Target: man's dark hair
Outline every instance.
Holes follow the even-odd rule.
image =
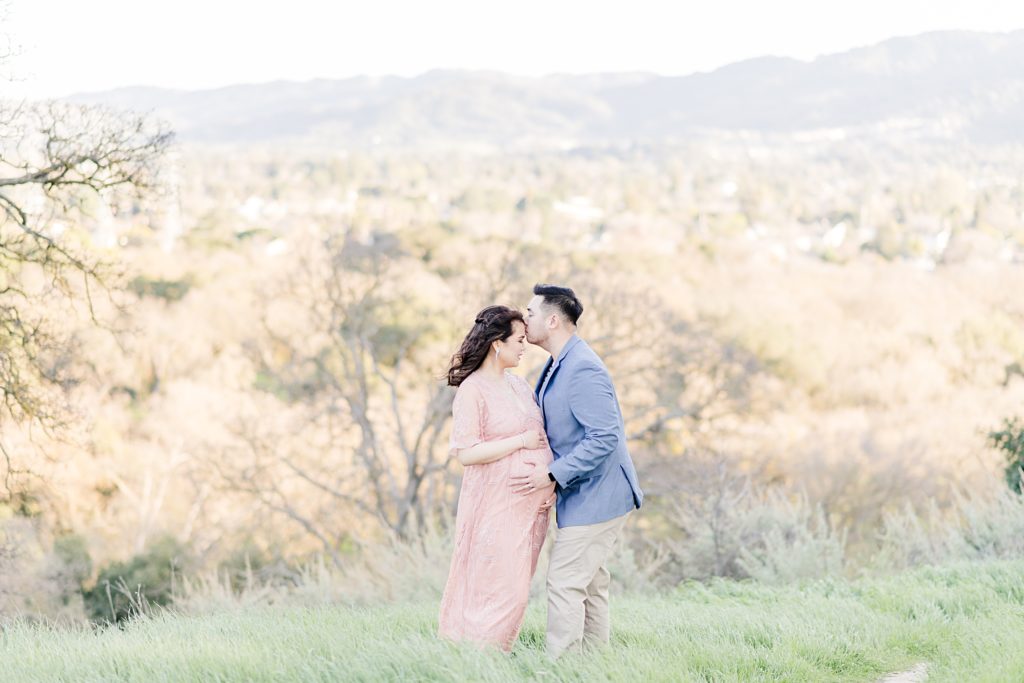
[[[572,289],[555,285],[543,284],[536,284],[533,289],[534,295],[543,297],[544,303],[558,309],[572,324],[576,325],[579,318],[583,312],[583,306]]]

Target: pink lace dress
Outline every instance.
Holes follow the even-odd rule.
[[[550,510],[540,511],[542,504],[552,496],[553,489],[548,487],[529,495],[512,493],[510,476],[526,473],[551,462],[552,454],[546,443],[536,450],[520,449],[494,462],[465,467],[458,504],[454,550],[448,577],[440,607],[439,634],[449,639],[496,645],[508,652],[518,637],[528,600],[529,587],[548,528]],[[541,412],[526,381],[510,373],[500,380],[486,377],[477,372],[467,378],[456,392],[453,408],[452,450],[469,448],[478,443],[516,435],[530,428],[543,429]]]

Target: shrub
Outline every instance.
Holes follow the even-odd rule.
[[[943,512],[933,505],[923,516],[908,506],[898,512],[884,516],[880,550],[874,561],[875,567],[898,570],[924,565],[936,565],[950,562],[993,559],[1024,559],[1024,496],[1003,489],[990,496],[976,494],[969,496],[958,495],[953,509]]]
[[[191,560],[185,547],[172,537],[166,536],[154,541],[147,550],[126,561],[113,563],[101,570],[94,586],[82,592],[87,616],[94,621],[121,622],[131,617],[145,612],[153,606],[165,606],[171,603],[176,577],[191,567]]]
[[[821,507],[810,503],[804,495],[787,496],[779,490],[756,491],[747,477],[731,475],[724,466],[701,474],[695,472],[693,485],[670,503],[663,515],[668,528],[663,542],[673,557],[669,571],[672,583],[693,579],[704,580],[714,577],[742,579],[751,578],[770,583],[823,577],[842,571],[845,563],[846,535],[831,528]]]
[[[60,588],[60,599],[64,605],[68,605],[74,600],[78,599],[93,570],[93,564],[85,538],[76,534],[67,534],[53,540],[51,577]]]
[[[1022,468],[1024,468],[1024,421],[1018,418],[1005,419],[1001,429],[991,431],[988,435],[988,442],[1004,454],[1006,462],[1004,473],[1006,482],[1010,489],[1017,493],[1022,493]]]

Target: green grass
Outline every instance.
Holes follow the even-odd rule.
[[[532,605],[518,645],[511,655],[450,644],[435,638],[436,603],[407,604],[358,609],[339,607],[259,607],[193,618],[167,613],[134,622],[123,629],[74,630],[11,624],[0,639],[0,679],[15,681],[361,681],[508,680],[573,681],[869,681],[920,662],[929,663],[929,681],[1024,681],[1024,562],[987,562],[913,571],[895,577],[849,582],[835,580],[781,588],[723,581],[708,586],[688,585],[666,595],[621,597],[613,602],[613,642],[609,648],[578,659],[566,658],[553,665],[543,656],[543,605]]]

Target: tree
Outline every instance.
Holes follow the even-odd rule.
[[[1001,451],[1004,456],[1006,463],[1004,471],[1005,480],[1010,489],[1017,493],[1022,493],[1022,471],[1024,471],[1024,421],[1019,418],[1005,419],[1000,429],[990,431],[988,435],[989,444]]]
[[[70,333],[65,317],[68,306],[82,310],[92,324],[100,323],[94,306],[96,293],[111,291],[112,264],[98,250],[89,226],[96,222],[97,208],[106,209],[127,197],[141,198],[156,182],[159,160],[171,141],[171,133],[146,116],[124,115],[104,108],[55,102],[0,102],[0,399],[0,476],[3,480],[2,497],[9,501],[20,494],[18,481],[32,469],[15,461],[5,444],[3,423],[34,424],[51,433],[59,432],[67,415],[63,397],[72,382]]]
[[[269,272],[260,295],[266,306],[260,337],[249,342],[264,397],[235,426],[236,444],[227,450],[207,449],[210,470],[225,493],[238,494],[289,521],[338,561],[338,549],[377,530],[409,539],[451,510],[461,469],[448,458],[447,429],[453,392],[441,379],[445,363],[465,331],[463,325],[481,306],[496,302],[522,305],[529,298],[535,272],[550,273],[555,281],[577,285],[587,305],[585,334],[612,369],[634,447],[642,460],[646,450],[679,458],[678,432],[697,435],[698,427],[746,409],[747,385],[759,369],[752,355],[714,336],[705,322],[689,322],[665,302],[665,294],[651,290],[659,275],[641,277],[615,273],[616,259],[585,258],[576,263],[564,249],[541,253],[532,247],[492,238],[477,242],[458,236],[428,238],[439,242],[426,249],[426,231],[366,232],[346,226],[289,235],[289,248],[298,256],[276,277]]]
[[[439,334],[438,325],[444,323],[443,298],[429,296],[430,289],[441,284],[416,258],[411,258],[391,236],[379,235],[363,241],[345,227],[305,241],[302,254],[277,283],[268,283],[261,338],[253,343],[256,366],[261,369],[256,387],[278,400],[261,402],[255,417],[235,424],[238,448],[227,457],[214,456],[211,464],[224,488],[255,500],[298,525],[331,555],[371,520],[381,529],[404,538],[424,530],[432,509],[447,502],[435,485],[448,460],[444,429],[450,414],[453,391],[443,383],[437,361],[448,351],[447,334]]]

